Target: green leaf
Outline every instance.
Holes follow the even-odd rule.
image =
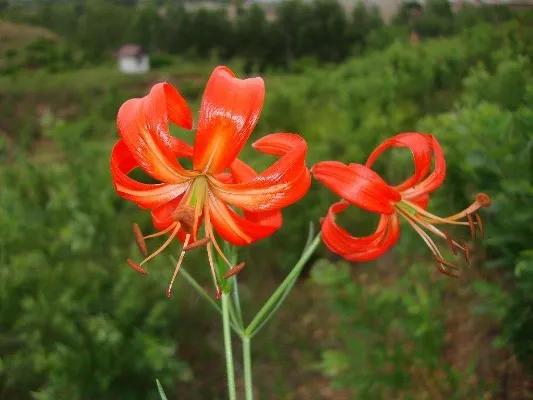
[[[301,272],[305,264],[309,259],[320,242],[320,232],[311,243],[310,245],[306,247],[299,259],[285,279],[265,303],[245,330],[245,336],[253,337],[264,325],[272,316],[282,304],[290,292]]]
[[[156,378],[156,382],[158,390],[161,400],[168,400],[163,388],[159,380],[157,379]]]

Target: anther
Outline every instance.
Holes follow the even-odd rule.
[[[440,257],[436,256],[435,258],[438,263],[444,266],[446,266],[455,270],[459,269],[453,264]]]
[[[490,206],[492,202],[490,196],[485,193],[478,193],[476,196],[476,202],[482,207],[488,207]]]
[[[127,259],[127,263],[132,269],[141,274],[146,275],[147,273],[147,271],[141,267],[141,266],[130,259]]]
[[[148,253],[147,250],[145,239],[144,240],[143,234],[138,224],[134,223],[132,226],[133,233],[138,247],[142,254],[146,257]]]
[[[450,271],[444,267],[444,265],[437,261],[437,267],[440,272],[446,275],[454,278],[458,278],[459,276],[459,275]]]
[[[466,215],[467,217],[468,223],[470,230],[470,232],[473,239],[474,237],[475,239],[476,235],[475,225],[472,217],[471,214],[467,213]]]
[[[470,250],[467,244],[465,242],[463,245],[464,249],[464,254],[465,260],[469,266],[470,264],[471,266]]]
[[[222,289],[217,284],[216,289],[215,298],[216,300],[220,300],[222,296]]]
[[[245,262],[242,262],[236,265],[231,268],[223,275],[224,279],[228,279],[233,276],[236,275],[242,271],[245,266]]]
[[[452,251],[455,256],[457,253],[456,249],[456,245],[455,245],[453,240],[450,235],[446,232],[443,231],[443,232],[445,236],[446,242],[447,240],[448,245]]]
[[[207,237],[204,238],[199,240],[198,240],[184,247],[184,251],[187,251],[192,250],[199,247],[204,246],[208,243],[209,243],[211,239]]]
[[[480,233],[482,240],[484,237],[484,227],[482,219],[478,212],[475,214],[476,220],[476,226],[478,229]]]

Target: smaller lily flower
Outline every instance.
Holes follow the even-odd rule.
[[[216,67],[209,79],[203,96],[193,147],[169,133],[170,122],[186,130],[192,129],[192,113],[182,95],[169,83],[159,83],[153,86],[147,96],[126,101],[118,111],[117,125],[120,138],[113,148],[111,159],[111,172],[115,189],[118,195],[151,212],[153,224],[158,232],[144,236],[137,224],[132,227],[139,249],[147,257],[141,262],[127,261],[129,266],[140,273],[147,273],[142,266],[158,255],[178,238],[183,244],[167,292],[170,297],[173,284],[186,253],[196,248],[206,247],[211,272],[217,295],[221,294],[219,279],[225,279],[241,271],[245,264],[232,265],[222,250],[214,234],[235,245],[243,246],[269,236],[279,229],[282,223],[281,209],[299,200],[309,190],[311,175],[305,164],[307,144],[301,136],[291,133],[276,133],[265,136],[254,143],[253,147],[258,151],[279,157],[272,165],[260,173],[237,157],[257,123],[264,101],[264,83],[261,78],[239,79],[227,67]],[[218,277],[214,265],[214,251],[229,265],[224,277]],[[162,245],[149,256],[145,240],[168,235]],[[136,169],[140,169],[158,183],[145,183],[134,180],[129,174]],[[189,160],[191,167],[186,169],[179,160]]]
[[[370,155],[365,165],[359,164],[346,164],[336,161],[328,161],[320,162],[313,166],[311,172],[316,179],[342,198],[331,206],[322,222],[322,239],[329,249],[350,261],[364,262],[376,259],[392,247],[400,237],[400,216],[404,219],[420,236],[433,254],[439,270],[447,275],[456,276],[456,266],[445,259],[430,234],[445,240],[455,255],[458,250],[463,253],[467,262],[470,262],[469,250],[466,244],[455,240],[439,226],[444,224],[468,226],[473,237],[478,232],[483,236],[483,224],[478,212],[480,208],[489,206],[491,201],[488,195],[480,192],[472,204],[458,213],[445,217],[440,217],[427,211],[429,195],[443,184],[446,173],[446,164],[442,149],[435,137],[429,134],[409,132],[399,134],[381,143]],[[414,165],[414,173],[399,185],[389,185],[371,168],[382,153],[391,148],[406,148],[410,150]],[[336,215],[347,209],[351,205],[381,215],[375,232],[365,237],[354,237],[335,222]]]

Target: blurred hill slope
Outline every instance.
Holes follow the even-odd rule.
[[[40,40],[59,41],[60,39],[58,35],[45,28],[24,24],[0,20],[0,55],[6,52],[7,50],[24,48],[32,43]]]

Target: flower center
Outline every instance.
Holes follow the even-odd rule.
[[[134,224],[133,231],[138,247],[146,258],[138,264],[130,259],[127,260],[128,265],[139,273],[146,274],[143,265],[154,258],[169,246],[180,233],[185,235],[179,256],[167,290],[167,296],[170,297],[172,293],[172,287],[187,252],[200,247],[206,247],[210,269],[216,292],[216,299],[220,298],[222,291],[221,282],[240,272],[244,268],[244,263],[233,265],[223,252],[215,237],[211,223],[208,198],[209,192],[208,175],[200,174],[195,177],[186,193],[171,215],[173,221],[166,229],[144,237],[138,225]],[[160,237],[169,233],[169,236],[163,244],[152,253],[148,255],[145,239]],[[227,265],[227,270],[223,273],[215,267],[214,250]],[[199,222],[202,217],[204,221],[204,238],[198,238]]]

